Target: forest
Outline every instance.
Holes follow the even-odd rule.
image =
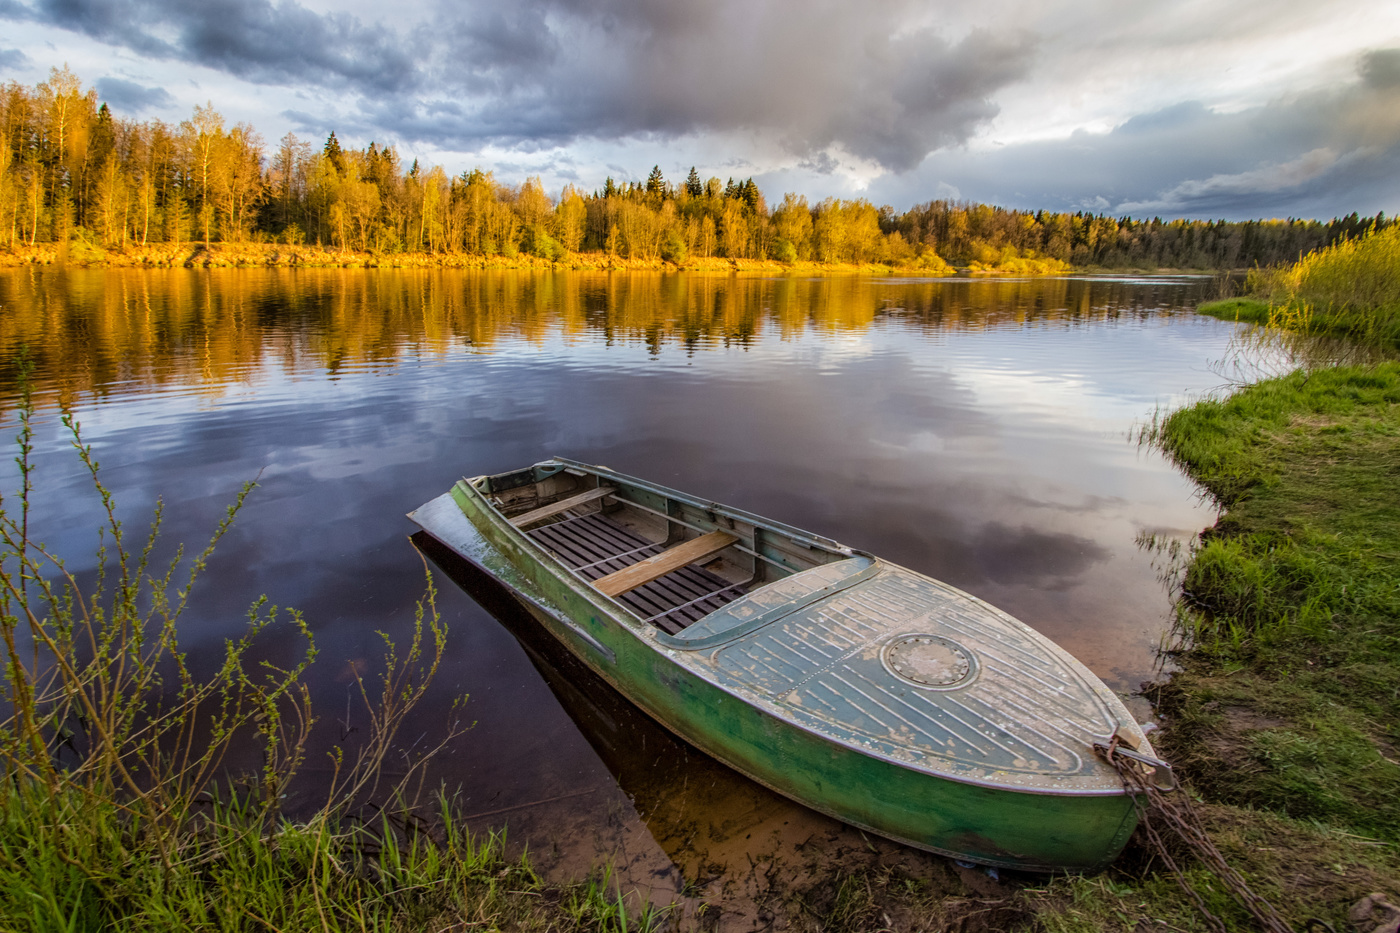
[[[0,94],[0,252],[74,242],[113,252],[155,244],[269,243],[307,245],[381,255],[407,253],[530,256],[556,261],[584,252],[681,264],[692,258],[884,265],[928,270],[1013,268],[1017,260],[1111,269],[1235,269],[1291,262],[1301,254],[1393,224],[1387,217],[1229,221],[1138,219],[1096,213],[1013,210],[979,203],[934,200],[899,211],[861,199],[826,198],[815,203],[790,192],[772,204],[752,179],[702,179],[694,167],[682,181],[669,181],[656,166],[643,181],[606,181],[593,192],[569,184],[554,196],[534,177],[512,186],[479,167],[455,176],[438,166],[407,165],[392,146],[343,147],[333,131],[323,143],[287,135],[270,148],[252,125],[227,123],[210,103],[177,125],[119,118],[66,67],[35,87],[9,83]]]

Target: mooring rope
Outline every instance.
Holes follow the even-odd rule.
[[[1224,922],[1209,909],[1202,897],[1188,881],[1184,871],[1172,854],[1163,835],[1163,830],[1169,830],[1220,879],[1230,895],[1248,912],[1265,933],[1294,933],[1270,902],[1252,890],[1240,874],[1231,867],[1209,836],[1188,795],[1183,791],[1168,793],[1172,784],[1160,785],[1158,779],[1166,765],[1120,746],[1120,738],[1116,733],[1107,744],[1095,744],[1095,749],[1116,770],[1133,800],[1139,820],[1153,849],[1168,867],[1177,883],[1215,933],[1229,933]]]

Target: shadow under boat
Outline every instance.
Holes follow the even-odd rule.
[[[771,854],[777,847],[829,842],[852,830],[837,821],[787,800],[689,745],[651,719],[578,660],[531,615],[504,586],[421,530],[410,537],[414,545],[514,636],[555,697],[632,802],[652,837],[689,881],[706,880],[735,869],[751,867],[758,853]]]

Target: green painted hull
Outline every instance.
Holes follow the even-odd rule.
[[[473,488],[461,482],[450,495],[466,524],[428,517],[428,509],[445,501],[436,499],[413,516],[430,534],[512,590],[526,608],[578,658],[655,720],[705,752],[768,787],[820,812],[911,846],[993,866],[1036,871],[1094,871],[1114,860],[1137,824],[1133,799],[1124,793],[1064,794],[1030,792],[953,779],[827,737],[764,709],[679,663],[639,622],[553,562],[507,522]]]

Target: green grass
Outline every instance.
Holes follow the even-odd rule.
[[[1256,893],[1268,899],[1293,930],[1308,930],[1308,920],[1320,919],[1338,931],[1353,929],[1347,918],[1348,908],[1367,893],[1392,890],[1400,861],[1395,849],[1311,823],[1256,809],[1200,802],[1196,805],[1213,840],[1232,867],[1244,876]],[[1041,887],[1023,890],[1017,899],[1035,914],[1035,925],[1022,927],[1048,933],[1138,933],[1145,930],[1204,931],[1212,929],[1185,897],[1175,881],[1147,851],[1132,846],[1114,866],[1100,876],[1059,876]],[[1232,901],[1212,872],[1199,863],[1186,863],[1187,880],[1228,930],[1250,931],[1259,929],[1240,906]]]
[[[1268,325],[1271,307],[1269,302],[1254,298],[1236,297],[1202,303],[1195,308],[1198,313],[1224,320],[1235,321],[1260,325]]]
[[[473,928],[617,933],[655,928],[662,914],[648,906],[629,907],[607,875],[571,885],[543,882],[525,857],[509,858],[500,835],[473,838],[454,822],[446,807],[431,836],[401,822],[335,827],[323,820],[302,824],[260,822],[252,811],[213,805],[180,836],[179,857],[170,869],[162,865],[114,806],[93,806],[85,797],[11,791],[0,805],[0,929],[28,933],[70,933],[77,930],[134,929],[153,931],[411,931]]]
[[[1339,930],[1348,929],[1347,907],[1371,891],[1400,892],[1400,705],[1400,363],[1300,371],[1249,386],[1224,399],[1207,399],[1155,422],[1146,434],[1211,493],[1225,511],[1193,551],[1184,573],[1179,611],[1179,671],[1152,693],[1167,729],[1155,742],[1185,780],[1214,842],[1255,891],[1270,900],[1295,930],[1317,917]],[[1063,878],[1035,894],[1037,927],[1054,933],[1155,928],[1208,929],[1161,866],[1136,842],[1110,871],[1096,878]],[[1187,858],[1189,882],[1230,930],[1254,928],[1208,871]],[[1268,313],[1269,307],[1246,299],[1216,303],[1224,316]]]
[[[1220,501],[1227,511],[1200,544],[1185,574],[1181,623],[1191,648],[1184,656],[1185,669],[1161,697],[1176,721],[1168,744],[1215,799],[1266,808],[1367,834],[1400,841],[1400,620],[1400,364],[1296,372],[1175,413],[1155,428],[1157,441]]]

